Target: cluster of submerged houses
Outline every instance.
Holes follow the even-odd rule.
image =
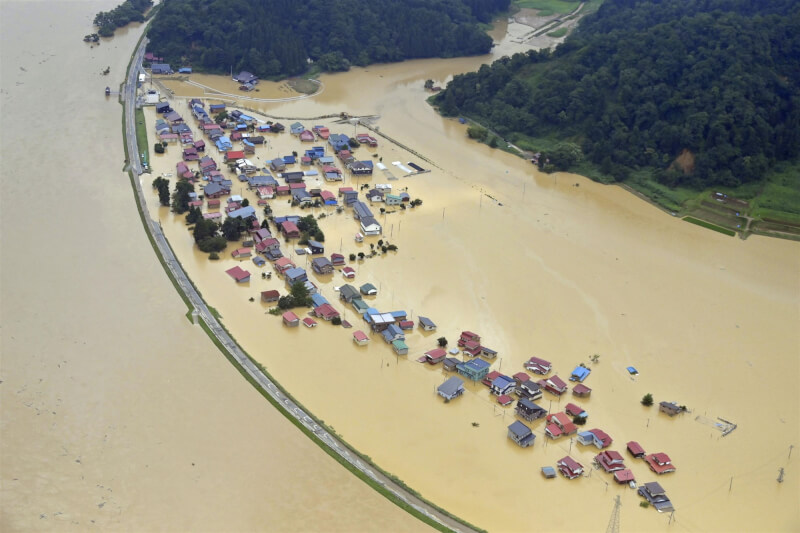
[[[444,363],[445,370],[455,370],[463,377],[484,384],[501,405],[507,406],[516,403],[513,409],[518,418],[507,427],[507,437],[522,448],[532,447],[536,437],[530,424],[543,419],[543,436],[553,440],[574,436],[579,445],[595,447],[600,452],[592,459],[595,467],[609,473],[617,483],[636,487],[634,473],[626,466],[624,456],[610,448],[613,442],[613,438],[600,428],[579,431],[578,425],[584,425],[589,413],[573,402],[567,403],[561,412],[548,413],[547,409],[535,403],[545,392],[554,396],[560,396],[568,391],[568,384],[557,375],[546,377],[552,371],[552,363],[534,356],[524,363],[525,370],[545,377],[536,381],[526,372],[519,372],[510,377],[497,371],[490,371],[490,363],[483,359],[492,359],[497,356],[495,351],[483,347],[477,334],[465,330],[461,335],[458,342],[462,354],[469,358],[464,361],[447,357],[447,351],[441,348],[426,352],[425,359],[431,364]],[[659,475],[674,472],[675,468],[667,454],[662,452],[647,454],[638,442],[631,441],[625,446],[632,458],[643,460],[653,472]],[[671,503],[658,483],[645,483],[638,492],[660,511],[672,511]],[[452,376],[438,387],[437,394],[447,402],[465,393],[465,381],[459,376]],[[575,382],[571,393],[578,399],[590,396],[592,389],[582,383],[592,371],[583,365],[578,365],[570,375],[570,381]],[[557,471],[569,480],[583,475],[585,466],[569,455],[556,462]],[[660,410],[671,416],[682,409],[672,402],[661,402]],[[546,477],[555,477],[556,469],[552,467],[545,467],[541,470]]]
[[[176,165],[176,177],[202,183],[202,198],[196,194],[192,198],[192,207],[202,207],[204,197],[208,208],[203,217],[208,218],[223,218],[222,207],[228,217],[255,217],[255,208],[242,206],[242,199],[231,194],[235,181],[221,171],[226,167],[235,173],[240,186],[246,186],[258,196],[258,205],[266,205],[268,200],[276,197],[287,196],[297,205],[321,204],[352,209],[360,231],[356,236],[380,235],[383,229],[367,204],[359,199],[360,191],[352,187],[339,186],[337,195],[319,186],[319,177],[330,183],[343,181],[343,169],[355,176],[372,174],[373,162],[369,160],[359,161],[352,155],[349,137],[341,134],[332,134],[326,126],[317,125],[307,130],[299,121],[290,125],[288,130],[303,142],[323,141],[328,144],[310,146],[300,157],[297,153],[269,159],[268,167],[260,168],[249,157],[259,145],[265,145],[265,137],[260,133],[285,131],[285,127],[278,123],[264,124],[238,110],[228,111],[228,119],[219,124],[209,116],[226,110],[225,104],[211,104],[207,112],[203,100],[193,99],[188,103],[198,130],[205,139],[196,137],[195,132],[168,102],[157,102],[155,108],[160,117],[156,120],[155,129],[161,143],[181,145],[181,160]],[[384,202],[387,206],[411,204],[407,191],[392,195],[392,184],[379,184],[364,194],[370,202]],[[300,237],[295,224],[300,217],[286,217],[286,221],[278,221],[281,232],[286,239]],[[370,135],[359,135],[359,143],[375,146],[378,142]],[[214,146],[221,157],[220,163],[207,153],[208,146]],[[226,206],[219,199],[227,197]],[[246,281],[241,275],[236,281]]]

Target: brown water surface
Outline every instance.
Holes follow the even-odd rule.
[[[121,105],[102,94],[107,85],[117,89],[142,28],[126,29],[94,49],[81,41],[97,11],[111,9],[118,2],[4,2],[0,3],[0,113],[2,117],[0,215],[0,323],[2,327],[0,377],[0,531],[415,531],[428,529],[353,476],[312,443],[270,405],[229,364],[201,330],[185,318],[186,308],[167,278],[144,233],[127,175],[122,170]],[[110,65],[110,75],[100,75]]]
[[[380,130],[433,160],[431,165],[382,139],[376,149],[358,148],[357,157],[419,163],[433,172],[391,182],[425,201],[421,208],[379,216],[385,235],[400,251],[354,263],[357,285],[370,281],[380,290],[368,303],[382,310],[400,309],[432,318],[440,327],[434,334],[408,333],[409,356],[397,357],[376,334],[367,348],[353,345],[350,331],[323,323],[314,329],[285,329],[259,300],[260,290],[286,290],[281,279],[262,280],[260,269],[247,260],[242,265],[254,274],[249,284],[237,285],[223,271],[239,263],[230,257],[232,243],[217,262],[196,250],[183,219],[151,204],[186,270],[238,341],[306,405],[351,443],[427,497],[477,525],[496,531],[595,531],[606,526],[616,496],[621,495],[623,531],[787,531],[800,529],[797,453],[789,460],[790,447],[798,442],[798,363],[800,352],[800,248],[795,242],[754,237],[742,242],[674,219],[622,190],[569,174],[542,175],[529,162],[467,140],[464,125],[438,116],[425,102],[424,79],[443,84],[455,73],[475,69],[490,57],[416,61],[354,69],[347,73],[322,76],[325,92],[301,102],[263,104],[258,107],[274,117],[311,117],[344,111],[358,115],[377,115]],[[678,509],[672,518],[641,507],[634,490],[614,484],[610,476],[589,468],[597,450],[566,439],[547,441],[542,420],[533,424],[538,439],[533,449],[519,449],[505,437],[514,412],[495,403],[483,384],[469,385],[467,395],[444,405],[434,390],[447,376],[439,368],[413,362],[443,335],[453,344],[461,330],[480,332],[485,344],[500,353],[492,368],[513,375],[532,354],[549,359],[564,379],[579,362],[593,369],[586,383],[594,389],[591,399],[545,396],[540,405],[556,411],[572,400],[589,411],[588,428],[601,427],[615,439],[611,449],[623,451],[626,441],[638,440],[648,452],[667,452],[679,470],[659,478]],[[329,253],[367,252],[378,236],[355,244],[357,225],[350,213],[319,207]],[[569,454],[583,463],[592,475],[575,481],[542,479],[538,470]],[[339,304],[334,287],[346,281],[339,274],[309,277],[356,328],[365,328],[361,318]],[[253,159],[260,163],[307,147],[284,133],[257,150]],[[645,393],[687,406],[691,412],[672,419],[638,403]],[[153,159],[155,173],[173,172],[179,149]],[[644,463],[625,456],[639,483],[657,480]],[[276,215],[303,213],[277,198],[270,202]],[[713,425],[720,416],[739,426],[725,438]],[[334,133],[365,133],[364,127],[326,123]],[[282,249],[304,267],[309,260],[284,244]],[[233,176],[235,193],[257,200]],[[186,103],[175,99],[177,110],[188,117]],[[355,185],[386,181],[378,174]],[[640,373],[632,378],[625,369],[632,364]],[[777,483],[779,468],[785,468],[785,482]],[[150,129],[156,117],[148,110]]]

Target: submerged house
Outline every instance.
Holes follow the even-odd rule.
[[[443,397],[445,401],[449,401],[465,393],[464,383],[460,378],[453,376],[448,379],[437,388],[437,394]]]
[[[426,331],[436,331],[436,325],[433,321],[426,317],[420,316],[418,317],[419,327]]]
[[[674,507],[659,483],[655,482],[649,482],[638,488],[638,494],[645,498],[658,512],[670,512],[674,511]]]
[[[469,361],[459,363],[456,367],[458,373],[474,381],[479,381],[486,377],[489,371],[490,365],[489,363],[481,359],[474,359]]]
[[[683,411],[682,407],[678,406],[676,403],[672,402],[662,401],[659,405],[659,411],[664,413],[670,416],[673,416],[682,412]]]
[[[607,451],[603,451],[595,457],[594,461],[606,472],[610,473],[625,469],[623,456],[618,452],[609,450]]]
[[[526,369],[535,373],[539,374],[544,375],[550,372],[552,367],[550,362],[540,358],[536,357],[531,357],[524,365]]]
[[[570,381],[574,381],[583,382],[586,378],[590,374],[591,370],[583,366],[578,365],[572,372],[570,376]]]
[[[447,352],[441,348],[437,348],[424,353],[426,361],[430,364],[436,364],[442,361],[446,358]]]
[[[519,421],[515,421],[510,426],[509,424],[507,437],[513,441],[521,447],[529,447],[533,445],[535,440],[535,436],[529,427]]]
[[[583,473],[583,466],[578,462],[568,456],[558,460],[557,465],[560,472],[569,479],[574,479],[581,476]]]
[[[545,417],[548,411],[527,399],[523,398],[518,401],[515,410],[518,415],[529,422]]]
[[[555,395],[560,395],[567,391],[567,384],[556,375],[546,380],[541,380],[537,383],[549,392]]]
[[[646,456],[645,460],[652,471],[660,475],[673,472],[677,469],[671,462],[670,457],[665,453],[655,453]]]
[[[532,380],[528,380],[526,381],[521,381],[516,389],[517,394],[522,398],[526,398],[530,400],[536,400],[542,396],[542,391],[540,387],[537,383]]]

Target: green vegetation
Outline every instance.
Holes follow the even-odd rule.
[[[175,186],[175,190],[172,196],[172,211],[177,214],[181,214],[187,212],[189,209],[190,193],[194,192],[194,185],[190,182],[186,180],[179,180]]]
[[[564,36],[567,34],[568,30],[567,28],[562,27],[546,34],[547,36],[555,38],[559,38]]]
[[[648,407],[652,406],[654,402],[653,397],[651,393],[646,393],[643,397],[641,401],[641,404],[647,407]]]
[[[800,32],[800,3],[784,0],[766,3],[753,0],[710,0],[703,2],[606,0],[594,14],[586,17],[556,50],[531,51],[504,58],[475,72],[457,76],[433,101],[444,115],[467,115],[521,148],[541,155],[537,161],[543,171],[570,170],[604,183],[621,183],[667,210],[696,216],[712,223],[748,233],[746,216],[756,219],[755,229],[800,233],[793,225],[800,222],[800,162]],[[712,191],[752,201],[726,211],[707,205]],[[767,225],[781,224],[781,230]]]
[[[282,310],[291,309],[297,307],[309,307],[313,304],[308,289],[304,283],[298,282],[292,284],[289,295],[280,297],[278,301],[278,308]]]
[[[730,236],[735,236],[736,232],[705,221],[697,219],[693,217],[685,217],[683,220],[690,223]]]
[[[123,27],[132,22],[145,22],[144,14],[153,4],[153,0],[127,0],[110,11],[97,13],[94,19],[93,24],[98,27],[98,35],[105,37],[109,37],[113,35],[116,28]]]
[[[281,2],[274,0],[259,2],[232,2],[225,0],[171,0],[163,4],[148,33],[151,47],[169,62],[192,64],[195,69],[221,73],[246,70],[262,77],[298,75],[309,69],[308,58],[316,69],[334,71],[347,70],[352,65],[362,66],[378,62],[390,62],[413,58],[448,57],[485,54],[491,49],[492,40],[477,24],[490,21],[494,13],[508,10],[511,0],[420,0],[410,3],[400,0],[369,1],[365,0],[310,0],[303,2]]]
[[[301,237],[298,242],[300,244],[307,244],[310,238],[319,242],[324,242],[325,236],[321,229],[319,228],[317,220],[313,215],[307,215],[299,220],[297,224],[298,228],[302,233]]]
[[[152,183],[153,188],[158,189],[159,199],[160,205],[165,206],[170,206],[169,180],[162,177],[156,177]]]
[[[144,151],[143,154],[135,154],[135,156],[140,158],[140,160],[144,165],[146,169],[149,164],[150,158],[145,119],[143,109],[139,108],[135,110],[135,120],[137,143],[139,149]]]
[[[539,10],[538,16],[548,16],[554,13],[567,14],[575,10],[580,3],[580,0],[515,0],[514,4],[519,7]]]

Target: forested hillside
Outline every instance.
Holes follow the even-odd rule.
[[[516,142],[544,149],[552,169],[570,169],[584,160],[592,163],[600,175],[621,181],[647,168],[662,185],[701,188],[719,185],[731,187],[759,180],[778,162],[796,159],[800,153],[800,3],[795,0],[606,0],[595,15],[585,17],[574,34],[554,51],[531,52],[500,60],[473,73],[458,75],[436,99],[441,111],[448,115],[466,114]]]
[[[491,38],[477,24],[490,21],[494,13],[508,9],[510,0],[310,0],[300,1],[278,0],[167,0],[149,30],[150,48],[168,61],[214,72],[247,70],[261,76],[296,75],[309,68],[307,58],[313,60],[324,70],[346,70],[351,64],[364,65],[376,62],[393,62],[411,58],[463,56],[488,53],[492,44]]]

